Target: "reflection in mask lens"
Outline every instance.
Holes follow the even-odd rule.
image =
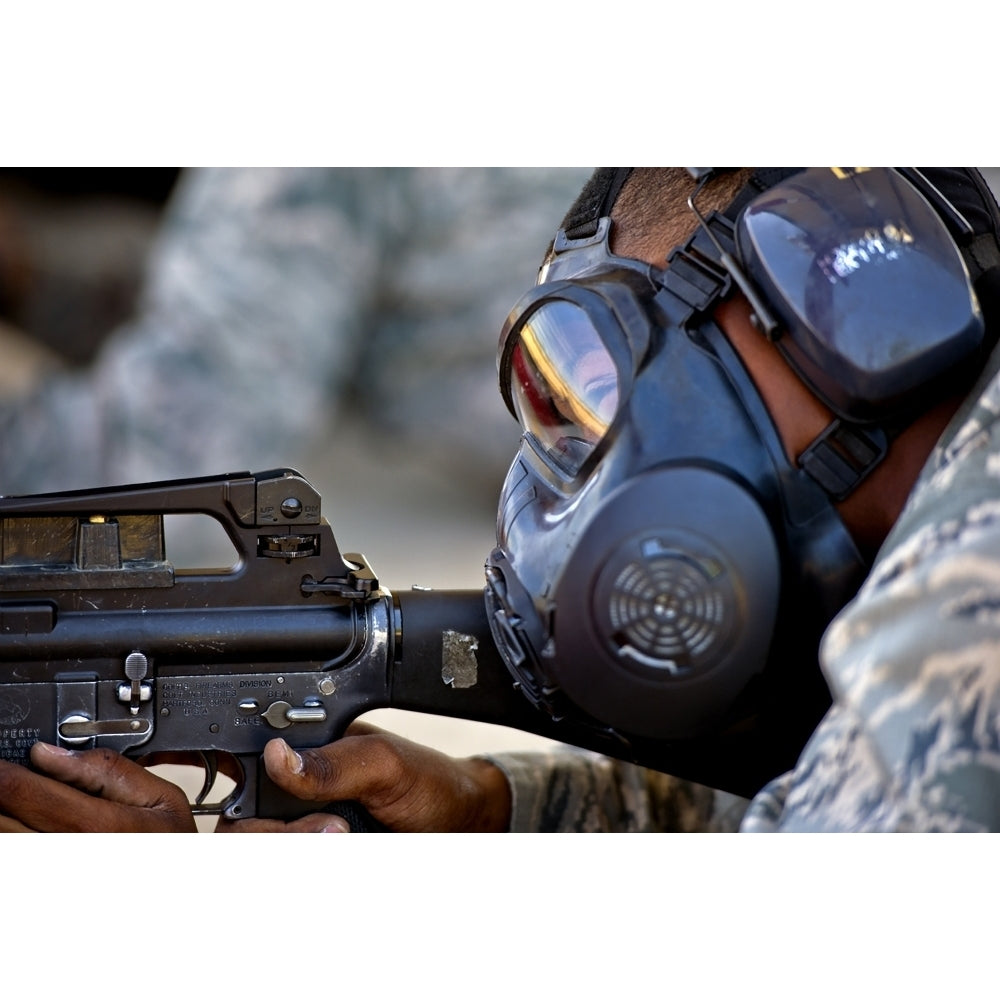
[[[619,376],[613,360],[586,312],[572,303],[557,300],[542,305],[521,329],[519,341],[512,354],[512,397],[522,427],[533,435],[550,456],[572,473],[576,473],[606,432],[617,410],[619,402]]]

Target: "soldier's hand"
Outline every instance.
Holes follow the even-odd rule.
[[[31,762],[39,773],[17,764],[0,762],[0,832],[197,832],[187,797],[181,789],[113,751],[100,749],[77,752],[37,742],[31,749]]]
[[[342,739],[321,748],[296,752],[282,740],[272,740],[265,748],[264,759],[268,774],[277,785],[306,802],[324,803],[353,800],[364,806],[375,820],[397,832],[502,832],[509,827],[511,804],[510,790],[502,772],[489,762],[475,758],[454,758],[365,723],[354,723]],[[346,832],[347,825],[341,818],[320,812],[289,823],[264,819],[252,819],[232,823],[221,821],[218,832]]]

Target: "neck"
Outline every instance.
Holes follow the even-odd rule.
[[[961,395],[944,400],[920,416],[893,441],[884,460],[854,492],[838,505],[839,512],[866,558],[873,558],[898,519],[927,459],[961,402]]]

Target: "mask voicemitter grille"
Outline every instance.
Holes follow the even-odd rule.
[[[647,666],[659,667],[675,675],[689,674],[712,656],[712,648],[725,630],[727,601],[724,591],[719,585],[720,567],[694,559],[683,552],[664,550],[653,540],[643,544],[643,560],[628,563],[616,576],[608,594],[608,615],[614,631],[612,638],[622,652]]]

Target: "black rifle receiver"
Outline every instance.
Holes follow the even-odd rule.
[[[147,763],[198,758],[205,767],[205,786],[194,804],[195,811],[220,813],[233,820],[257,815],[289,819],[318,809],[284,795],[268,781],[259,759],[265,743],[276,735],[298,748],[321,746],[342,735],[350,721],[372,708],[393,707],[496,723],[563,740],[568,734],[520,696],[492,641],[482,591],[414,591],[396,595],[382,588],[363,555],[341,553],[314,488],[297,471],[283,469],[122,487],[0,499],[0,759],[27,764],[29,747],[38,740],[80,749],[104,745]],[[221,522],[239,557],[226,570],[176,570],[166,558],[164,515],[202,513]],[[223,802],[206,802],[222,753],[237,786]]]

